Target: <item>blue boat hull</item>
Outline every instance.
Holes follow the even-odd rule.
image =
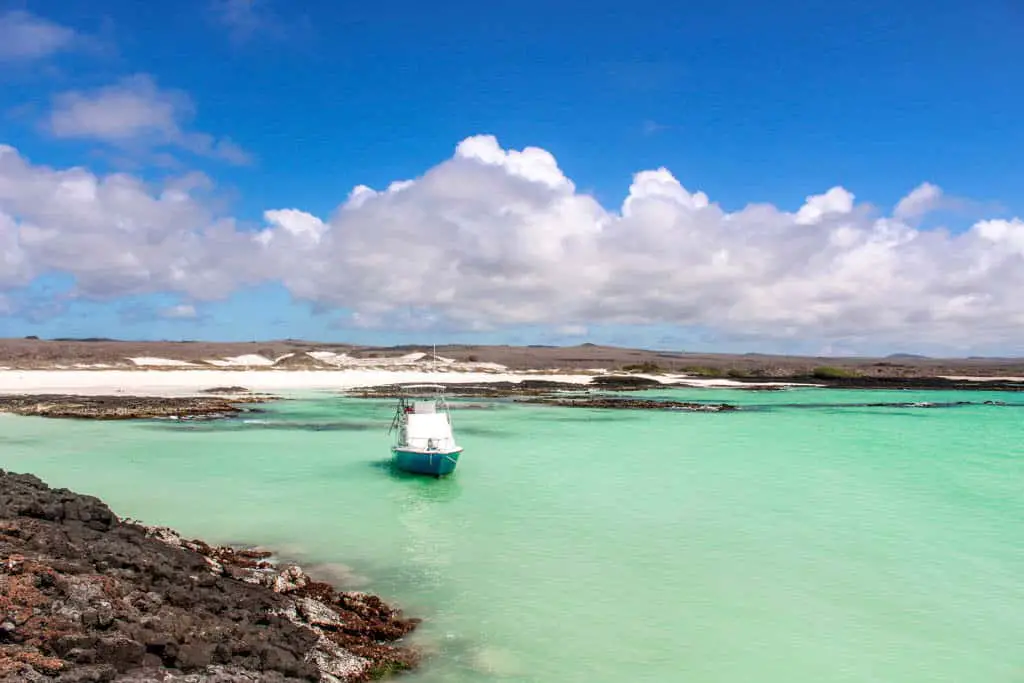
[[[424,452],[394,448],[393,455],[395,466],[404,471],[417,474],[431,475],[437,477],[449,474],[455,470],[461,450],[449,452]]]

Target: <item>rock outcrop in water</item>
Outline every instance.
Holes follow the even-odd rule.
[[[141,419],[218,419],[255,411],[248,405],[266,402],[274,398],[262,395],[183,397],[94,396],[50,395],[13,395],[0,397],[0,412],[8,412],[28,416],[108,420]]]
[[[523,403],[536,403],[562,407],[616,409],[673,410],[687,412],[724,412],[738,410],[734,405],[722,403],[708,403],[662,399],[650,399],[619,396],[609,393],[599,393],[581,389],[581,385],[538,380],[530,380],[520,383],[464,384],[446,384],[446,393],[453,398],[507,398]],[[604,392],[621,391],[638,391],[661,385],[657,381],[642,377],[614,376],[599,383]],[[406,390],[399,384],[377,387],[365,387],[350,391],[348,395],[361,398],[380,398],[402,396]]]
[[[510,398],[524,396],[548,396],[560,391],[579,391],[581,385],[572,383],[527,379],[520,382],[501,381],[473,383],[439,382],[445,389],[446,395],[450,398]],[[359,398],[394,398],[407,395],[408,389],[402,384],[358,387],[342,392],[343,395]]]
[[[613,390],[617,391],[630,390],[640,390],[658,388],[664,386],[660,381],[648,377],[633,375],[596,375],[591,382],[591,386],[606,390]]]
[[[590,396],[584,397],[542,398],[523,399],[519,402],[530,403],[537,403],[561,407],[582,408],[649,410],[672,410],[686,412],[723,412],[734,411],[739,408],[730,404],[720,403],[704,403],[669,400],[626,398],[610,396]]]
[[[210,546],[198,541],[185,541],[169,529],[145,527],[116,517],[99,499],[50,488],[34,476],[0,472],[0,683],[62,682],[67,683],[207,683],[317,681],[328,683],[369,680],[416,666],[417,653],[396,643],[418,624],[370,594],[337,592],[327,584],[314,581],[297,566],[274,566],[265,553]]]

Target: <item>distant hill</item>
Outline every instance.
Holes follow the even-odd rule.
[[[753,352],[741,355],[704,352],[674,352],[626,348],[585,342],[575,346],[560,347],[544,345],[523,346],[451,344],[437,344],[437,355],[457,362],[503,366],[511,370],[558,370],[588,372],[597,369],[622,371],[627,368],[649,367],[651,371],[689,374],[703,377],[770,378],[809,377],[822,367],[839,367],[872,378],[884,377],[999,376],[1024,376],[1024,358],[938,358],[908,353],[891,354],[884,360],[877,358],[783,356]],[[210,367],[210,361],[223,361],[234,368],[239,359],[259,356],[268,361],[282,361],[278,369],[315,369],[332,364],[305,355],[309,352],[343,354],[356,359],[390,359],[413,352],[431,354],[432,344],[409,344],[387,347],[296,340],[245,342],[175,341],[118,341],[93,337],[73,340],[0,339],[0,367],[14,369],[70,367],[137,367],[134,358],[163,359]]]
[[[60,342],[118,342],[119,340],[111,338],[99,337],[69,338],[58,337],[51,340],[53,341]],[[26,337],[26,339],[31,339],[34,337]],[[38,337],[33,338],[38,340]]]

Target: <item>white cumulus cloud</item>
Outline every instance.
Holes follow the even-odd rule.
[[[127,174],[114,174],[102,178],[80,167],[57,170],[30,163],[9,146],[0,146],[0,259],[0,286],[22,283],[33,274],[56,272],[74,275],[80,294],[100,298],[159,291],[181,292],[198,299],[220,298],[244,283],[258,281],[253,265],[246,261],[246,250],[252,239],[236,230],[233,219],[216,216],[190,193],[197,183],[193,176],[155,188]]]
[[[60,25],[41,17],[19,10],[12,10],[0,14],[0,63],[18,61],[33,61],[46,58],[60,52],[72,49],[80,38],[73,29]]]
[[[198,155],[219,159],[237,164],[249,163],[249,155],[239,146],[227,138],[218,138],[206,133],[185,130],[185,124],[195,116],[195,105],[186,93],[171,89],[161,89],[149,75],[137,74],[112,85],[88,91],[68,91],[55,96],[47,124],[48,130],[57,138],[92,139],[116,145],[146,149],[167,146],[180,148]]]
[[[0,210],[0,288],[9,288],[28,284],[34,276],[34,272],[27,255],[21,246],[19,236],[19,223],[11,216]],[[0,156],[4,149],[0,146]]]
[[[940,207],[943,196],[942,189],[932,183],[924,182],[899,201],[894,211],[894,216],[901,219],[912,220],[920,217]]]
[[[264,211],[264,217],[268,224],[298,239],[307,241],[313,244],[317,243],[327,228],[322,220],[305,212],[295,209],[283,209]],[[258,237],[263,243],[273,238],[274,230],[267,230]]]
[[[850,213],[853,209],[855,198],[853,194],[841,187],[833,187],[823,194],[806,197],[806,202],[799,210],[796,215],[796,222],[803,224],[813,224],[830,215]]]
[[[267,208],[261,228],[247,231],[204,204],[196,190],[207,190],[201,177],[152,188],[127,175],[98,177],[81,168],[54,170],[30,164],[9,147],[0,152],[0,248],[0,287],[14,288],[34,274],[56,270],[73,274],[83,296],[107,296],[157,291],[182,294],[193,301],[214,298],[256,282],[279,281],[298,299],[353,312],[352,325],[416,328],[434,324],[472,330],[541,324],[566,334],[608,324],[695,326],[720,335],[769,340],[808,338],[841,346],[999,348],[1021,343],[1024,317],[1024,222],[1018,219],[987,219],[958,232],[914,227],[912,219],[929,210],[940,190],[926,184],[913,190],[886,216],[839,186],[811,196],[793,213],[765,203],[728,211],[699,190],[686,187],[666,168],[636,172],[621,207],[604,207],[565,176],[553,155],[539,148],[507,151],[492,136],[475,136],[458,144],[453,155],[414,179],[396,181],[381,191],[358,185],[330,216],[315,216],[298,208]]]
[[[360,187],[318,230],[315,242],[270,225],[267,246],[287,258],[269,260],[286,266],[276,274],[298,298],[356,309],[363,320],[392,325],[413,311],[430,311],[453,324],[476,330],[482,325],[546,324],[563,327],[595,323],[695,325],[732,333],[785,337],[854,338],[895,342],[936,341],[958,344],[1013,341],[1024,326],[1024,301],[1014,294],[1024,283],[1024,254],[1017,243],[1020,222],[983,222],[959,234],[914,229],[906,220],[929,210],[940,191],[927,183],[912,191],[892,216],[879,215],[842,186],[812,196],[793,214],[770,205],[752,205],[729,213],[702,192],[685,188],[666,168],[637,172],[620,210],[609,210],[576,189],[548,152],[535,148],[503,150],[492,136],[477,136],[459,143],[454,156],[398,190],[379,192]]]

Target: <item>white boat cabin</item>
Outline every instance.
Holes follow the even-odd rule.
[[[421,451],[451,452],[459,448],[455,440],[447,408],[443,400],[439,398],[425,399],[416,398],[409,400],[401,400],[399,407],[399,413],[396,417],[398,422],[398,446]]]

